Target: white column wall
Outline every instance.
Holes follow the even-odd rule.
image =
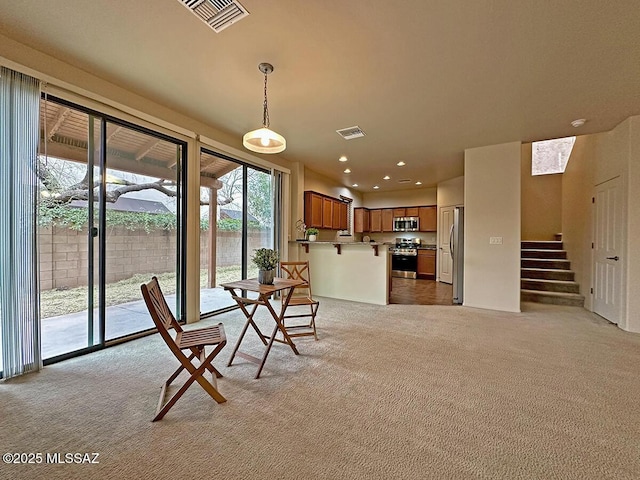
[[[469,149],[465,151],[464,199],[465,203],[464,306],[515,312],[520,312],[520,268],[521,190],[520,186],[521,152],[521,142],[514,142],[505,144]],[[501,237],[503,244],[490,244],[490,237]]]
[[[625,261],[627,269],[626,294],[626,316],[624,324],[619,327],[632,332],[640,332],[640,209],[640,116],[630,117],[629,152],[627,202],[627,234],[626,257]]]

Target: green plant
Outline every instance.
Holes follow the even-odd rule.
[[[307,236],[312,235],[318,235],[319,231],[317,228],[315,228],[311,227],[313,228],[309,228],[306,230],[306,234]]]
[[[278,252],[272,249],[266,248],[254,249],[255,254],[252,258],[252,262],[261,270],[270,270],[275,269],[278,265],[279,260],[279,256]]]

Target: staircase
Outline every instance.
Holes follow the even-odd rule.
[[[570,262],[565,251],[561,240],[554,241],[521,241],[521,300],[525,301],[549,304],[579,306],[584,306],[584,297],[579,292],[579,284],[575,282],[575,274],[570,268]]]

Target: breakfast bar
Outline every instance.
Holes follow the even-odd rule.
[[[329,241],[301,242],[291,242],[291,246],[297,249],[297,257],[301,260],[308,260],[310,264],[311,279],[314,295],[361,302],[382,305],[389,304],[389,283],[390,265],[388,251],[388,245],[378,242],[349,242]]]

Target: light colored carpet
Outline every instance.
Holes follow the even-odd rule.
[[[177,364],[157,334],[45,368],[42,372],[0,384],[0,443],[3,452],[100,452],[99,465],[0,465],[0,478],[29,479],[121,478],[306,479],[418,479],[432,478],[551,479],[640,479],[640,335],[627,333],[580,308],[525,304],[523,314],[512,314],[459,307],[392,305],[383,307],[322,298],[318,320],[320,341],[297,339],[301,356],[295,356],[287,346],[276,344],[260,379],[253,379],[257,366],[238,358],[232,367],[225,367],[242,323],[240,312],[226,313],[207,322],[223,321],[230,341],[216,363],[224,376],[218,387],[229,401],[219,406],[194,384],[161,422],[151,423],[161,384]],[[259,346],[256,336],[249,336],[252,345]]]

